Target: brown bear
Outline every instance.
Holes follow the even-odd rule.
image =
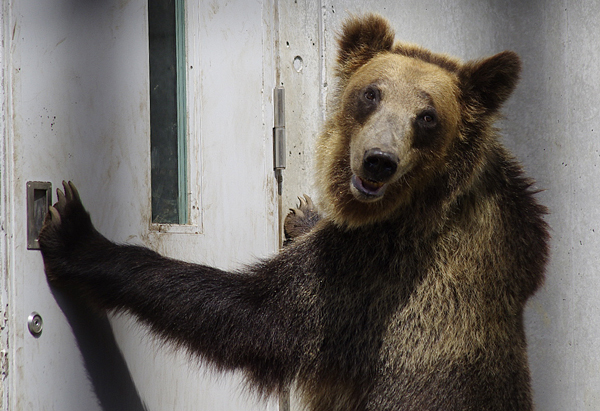
[[[333,108],[317,146],[317,174],[322,217],[310,231],[301,227],[305,219],[308,228],[317,220],[308,202],[286,222],[301,234],[278,255],[238,272],[224,272],[214,268],[169,259],[143,247],[113,244],[94,229],[73,185],[65,183],[39,237],[49,282],[86,298],[100,309],[130,312],[168,341],[191,351],[220,370],[241,369],[259,394],[270,395],[295,383],[309,410],[531,410],[532,404],[523,319],[524,303],[541,284],[548,251],[544,208],[535,201],[532,181],[523,176],[522,168],[502,146],[494,126],[500,108],[516,85],[520,69],[519,59],[512,51],[467,63],[408,44],[394,42],[394,33],[384,19],[375,15],[347,19],[340,34],[337,68],[338,89]]]

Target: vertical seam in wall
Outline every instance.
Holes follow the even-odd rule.
[[[565,15],[565,40],[562,45],[563,49],[563,63],[565,79],[572,81],[569,75],[570,69],[569,64],[570,58],[569,54],[570,46],[570,25],[568,7],[569,0],[564,0],[563,4]],[[571,88],[567,87],[565,91],[566,103],[567,108],[565,122],[565,131],[566,135],[571,135],[571,106]],[[570,197],[569,203],[574,206],[569,208],[569,220],[574,223],[575,213],[575,196],[571,185],[568,196]],[[574,261],[575,239],[571,235],[569,261],[569,267],[574,268]],[[569,288],[571,296],[575,296],[576,291],[575,286],[575,281],[574,277],[576,273],[572,272],[569,278]],[[571,381],[575,381],[576,373],[576,365],[575,356],[571,356],[570,372],[571,376]],[[570,331],[569,339],[572,346],[575,344],[575,327],[569,327]],[[578,392],[577,384],[574,384],[574,400],[577,404]],[[569,298],[569,312],[573,312],[574,298]],[[575,169],[569,166],[567,174],[573,174]],[[574,181],[573,177],[569,177],[569,181]]]
[[[325,23],[326,25],[325,16],[326,12],[322,0],[318,0],[318,7],[319,11],[318,22],[319,46],[320,69],[319,72],[320,100],[321,121],[324,122],[326,117],[328,86],[327,78],[326,55],[326,37],[325,30],[326,32]]]
[[[13,268],[14,250],[14,222],[15,214],[13,197],[9,198],[9,193],[13,189],[14,177],[14,145],[12,97],[12,57],[14,36],[17,29],[16,24],[12,17],[12,1],[4,1],[0,9],[2,14],[1,21],[0,63],[1,77],[1,123],[2,143],[0,147],[0,201],[1,205],[0,209],[2,226],[0,243],[2,255],[0,287],[1,303],[0,311],[4,318],[0,319],[5,327],[0,333],[0,337],[2,341],[2,349],[7,351],[8,358],[1,358],[6,368],[6,375],[2,375],[1,410],[8,410],[10,401],[14,393],[14,386],[10,371],[13,367],[14,356],[11,355],[16,345],[12,339],[14,310],[12,304],[14,300],[14,279],[11,273]]]
[[[280,23],[279,0],[274,0],[273,5],[273,39],[274,37],[273,47],[275,70],[275,76],[274,87],[270,89],[272,103],[271,108],[271,113],[273,116],[273,126],[275,126],[275,98],[274,91],[276,87],[283,86],[281,78]],[[274,171],[275,175],[274,181],[276,186],[275,191],[277,214],[277,241],[278,249],[283,248],[284,236],[284,229],[283,192],[284,188],[283,183],[283,170]],[[288,397],[280,401],[280,408],[286,411],[289,411],[289,392],[284,392],[281,396]],[[273,156],[273,166],[269,172],[273,171],[275,167],[275,161]],[[274,132],[271,134],[273,141],[275,145],[275,137]],[[274,151],[274,145],[270,146]]]
[[[5,145],[7,144],[6,133],[6,96],[5,77],[6,73],[5,64],[5,59],[6,29],[5,8],[2,6],[0,18],[0,46],[0,134],[2,138],[0,145],[0,257],[0,313],[6,319],[5,307],[7,307],[7,282],[8,278],[7,271],[7,259],[8,255],[7,250],[6,211],[6,181],[6,156]],[[6,393],[6,363],[3,358],[0,358],[0,410],[7,410],[7,404],[5,403]],[[3,322],[0,334],[0,354],[4,357],[8,345],[4,337],[6,334],[5,324]]]
[[[273,29],[274,47],[273,51],[275,62],[275,87],[279,86],[281,82],[281,64],[280,41],[279,2],[279,0],[274,0],[273,5]]]

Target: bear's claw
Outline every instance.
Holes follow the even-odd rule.
[[[45,221],[45,225],[49,225],[57,227],[61,224],[63,216],[68,212],[67,209],[71,206],[82,206],[78,192],[74,184],[71,182],[62,181],[63,189],[57,188],[57,200],[55,204],[49,207]]]
[[[57,209],[53,206],[50,206],[49,209],[49,215],[48,213],[49,222],[54,225],[60,225],[61,219],[60,214]]]
[[[284,230],[286,238],[286,243],[288,243],[296,238],[308,233],[316,224],[320,218],[312,200],[306,193],[304,196],[298,197],[299,205],[297,208],[291,208],[284,222]]]

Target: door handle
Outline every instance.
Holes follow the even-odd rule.
[[[39,248],[38,238],[46,215],[51,204],[52,190],[52,184],[49,182],[29,181],[27,184],[27,248],[35,250]]]

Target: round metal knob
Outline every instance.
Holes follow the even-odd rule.
[[[43,321],[41,316],[36,312],[33,312],[29,315],[28,320],[28,328],[30,332],[34,337],[38,337],[41,335],[43,328]]]

